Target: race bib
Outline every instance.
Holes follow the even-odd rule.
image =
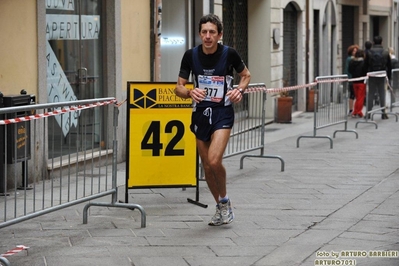
[[[206,94],[204,101],[218,102],[222,101],[224,94],[224,88],[225,80],[223,76],[209,76],[199,75],[198,78],[199,88],[205,90]]]

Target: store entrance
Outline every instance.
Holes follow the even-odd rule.
[[[103,0],[71,0],[67,1],[46,1],[46,5],[47,71],[47,83],[48,103],[99,98],[104,96],[103,83],[103,34],[101,28],[101,20],[103,5]],[[59,157],[70,153],[67,147],[75,147],[73,152],[99,148],[102,142],[102,129],[101,125],[104,117],[99,110],[89,109],[70,116],[68,114],[51,117],[48,124],[48,144],[49,158]]]

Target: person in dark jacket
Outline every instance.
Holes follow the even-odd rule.
[[[359,48],[360,47],[356,44],[352,45],[350,45],[347,50],[347,53],[348,57],[346,58],[344,70],[344,74],[347,74],[349,79],[351,78],[350,72],[348,71],[349,65],[350,62]],[[353,83],[349,82],[349,98],[348,103],[349,111],[348,116],[352,115],[353,109],[353,105],[355,97],[355,96],[352,84]]]
[[[391,58],[389,54],[388,50],[384,49],[382,45],[382,36],[375,36],[373,40],[374,40],[373,47],[367,52],[365,60],[365,67],[368,72],[382,71],[386,71],[386,76],[387,74],[389,80],[391,77],[391,68],[392,70],[391,62]],[[386,87],[385,77],[377,77],[369,76],[368,81],[368,91],[367,112],[371,111],[373,107],[373,103],[374,95],[378,92],[380,106],[383,110],[382,119],[389,119],[386,113],[385,98],[385,93]],[[368,113],[368,118],[370,115]]]
[[[363,113],[362,111],[365,98],[366,94],[366,88],[365,79],[353,81],[353,86],[355,97],[354,110],[353,108],[352,117],[363,117]],[[356,53],[354,58],[350,61],[349,65],[348,70],[351,75],[353,79],[362,77],[366,77],[367,73],[364,62],[365,54],[363,50],[359,49]]]
[[[370,41],[366,41],[365,44],[365,52],[364,50],[365,54],[367,54],[367,53],[372,47],[372,42]]]

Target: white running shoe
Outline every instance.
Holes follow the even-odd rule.
[[[221,219],[223,224],[230,224],[234,219],[234,214],[232,208],[230,199],[225,203],[221,203],[220,201],[219,206],[221,215]]]
[[[220,207],[218,203],[216,206],[216,212],[214,216],[213,216],[208,224],[208,225],[213,226],[219,226],[223,224],[221,213]]]

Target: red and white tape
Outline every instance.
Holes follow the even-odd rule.
[[[254,86],[251,86],[247,88],[249,89],[245,90],[245,93],[252,93],[260,91],[264,91],[267,90],[265,86],[263,85],[258,85]]]
[[[315,82],[312,83],[303,85],[290,86],[281,88],[272,88],[266,89],[267,93],[279,93],[284,91],[288,91],[297,90],[303,88],[312,87],[317,85],[317,83]]]
[[[60,110],[56,110],[49,112],[21,117],[10,119],[0,120],[0,125],[3,125],[16,123],[29,121],[46,117],[55,116],[60,114],[64,114],[70,112],[86,109],[93,108],[99,106],[107,105],[116,102],[115,98],[114,100],[99,102],[96,103],[77,106],[73,106],[68,108],[64,108]]]
[[[268,93],[277,93],[285,91],[297,90],[301,88],[312,87],[317,85],[317,83],[316,82],[308,84],[292,86],[288,87],[278,88],[267,88],[263,86],[258,86],[260,85],[254,86],[248,87],[248,89],[244,92],[248,93],[261,91],[265,91]]]
[[[322,80],[318,80],[314,82],[308,84],[292,86],[279,88],[267,88],[262,86],[258,86],[250,87],[245,91],[249,93],[252,92],[261,91],[265,91],[268,93],[278,93],[288,91],[296,90],[304,88],[313,87],[320,83],[326,83],[347,82],[352,82],[357,81],[366,80],[370,77],[385,77],[388,79],[386,75],[387,74],[375,74],[373,73],[363,77],[348,79],[349,78],[330,79]],[[392,89],[388,81],[388,86],[392,92]]]
[[[3,257],[7,257],[13,255],[22,251],[25,250],[29,249],[30,248],[23,245],[18,245],[13,249],[9,250],[5,253],[0,255],[1,256]]]

